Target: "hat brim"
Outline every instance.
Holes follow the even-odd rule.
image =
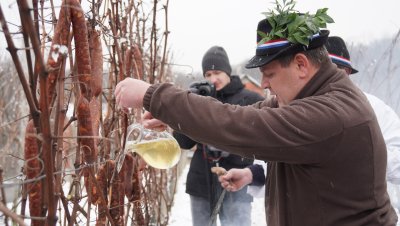
[[[343,63],[339,61],[332,59],[332,62],[336,64],[337,65],[348,68],[352,69],[351,70],[350,74],[354,74],[358,72],[358,70],[357,70],[351,66]]]
[[[283,48],[277,52],[273,54],[265,55],[258,55],[256,54],[253,58],[252,57],[244,67],[248,69],[255,68],[263,66],[280,57],[283,56],[291,54],[295,54],[299,52],[309,50],[320,47],[321,46],[325,44],[327,40],[329,35],[329,31],[327,30],[321,30],[319,34],[320,35],[316,37],[311,40],[308,47],[301,44],[292,44],[288,46]]]
[[[354,74],[358,72],[359,71],[353,68],[350,69],[352,69],[351,74]]]
[[[306,49],[301,45],[297,44],[293,44],[279,51],[274,54],[268,55],[256,55],[251,59],[249,61],[245,66],[247,69],[256,68],[260,67],[267,64],[276,59],[282,56],[292,53],[300,52],[301,51]]]

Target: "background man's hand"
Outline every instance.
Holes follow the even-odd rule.
[[[252,174],[250,169],[248,168],[239,169],[235,168],[233,168],[228,171],[225,175],[219,176],[219,180],[221,184],[221,186],[225,188],[228,191],[233,192],[237,191],[241,189],[246,185],[251,183],[252,181]]]

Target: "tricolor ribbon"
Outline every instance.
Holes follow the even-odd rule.
[[[344,64],[349,66],[351,69],[352,65],[351,67],[351,61],[343,57],[332,54],[329,54],[330,57],[333,62],[340,62]]]
[[[265,42],[262,44],[259,43],[257,46],[257,49],[262,49],[262,50],[275,48],[289,45],[291,43],[286,39],[273,39],[275,40],[270,40]],[[319,34],[315,34],[309,39],[311,40],[319,36]]]
[[[285,39],[274,39],[276,40],[271,40],[264,42],[266,43],[260,44],[256,47],[258,48],[256,49],[267,49],[279,47],[288,45],[291,43]]]

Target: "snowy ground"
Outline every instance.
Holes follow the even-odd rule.
[[[192,225],[191,216],[189,195],[185,193],[185,189],[186,177],[188,170],[190,164],[186,164],[186,165],[178,180],[177,192],[174,199],[174,203],[172,207],[171,213],[170,215],[169,226],[188,226]],[[252,225],[262,226],[266,226],[265,214],[264,209],[264,198],[255,198],[252,204]]]

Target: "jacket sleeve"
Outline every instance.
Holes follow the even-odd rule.
[[[262,186],[265,184],[266,174],[266,162],[259,160],[255,160],[253,165],[248,166],[247,169],[248,167],[251,171],[253,176],[253,180],[251,184],[249,185],[258,186]]]
[[[387,150],[387,180],[394,184],[400,184],[400,120],[398,116],[391,107],[387,105],[380,99],[370,94],[365,93],[374,111],[384,138]]]
[[[251,185],[247,187],[247,193],[251,195],[256,198],[264,198],[265,196],[265,183],[267,171],[267,163],[261,160],[254,160],[254,165],[248,166],[248,167],[251,171],[253,176],[253,180],[251,184],[248,185]]]
[[[250,98],[250,104],[251,104],[261,101],[265,100],[263,99],[265,98],[256,93],[254,93]]]
[[[173,136],[177,141],[179,145],[182,149],[191,149],[197,142],[191,139],[185,135],[176,131],[173,131]]]
[[[297,101],[292,101],[290,105],[278,108],[271,108],[274,101],[268,100],[248,106],[241,106],[224,104],[210,97],[199,96],[177,88],[170,84],[164,83],[150,86],[145,95],[143,102],[145,109],[151,112],[154,117],[168,124],[171,128],[187,135],[199,142],[212,145],[219,149],[227,150],[231,153],[254,159],[261,159],[269,161],[279,161],[296,164],[318,163],[328,158],[328,154],[333,152],[333,146],[326,143],[336,143],[341,138],[337,135],[343,131],[343,124],[341,115],[345,114],[349,115],[359,111],[360,106],[354,99],[351,106],[342,107],[345,102],[352,95],[361,95],[350,91],[345,94],[328,100],[324,95],[311,97]],[[197,107],[201,105],[201,112]]]

